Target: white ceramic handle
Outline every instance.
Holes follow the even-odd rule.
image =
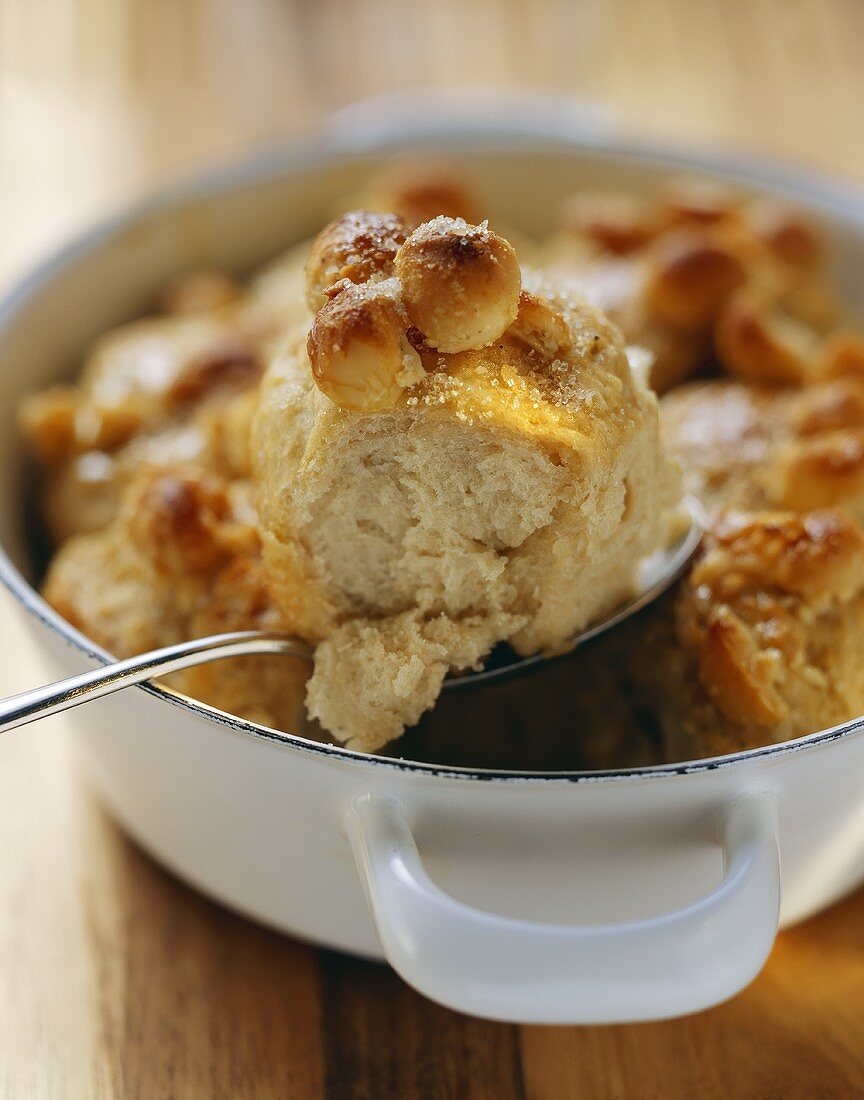
[[[353,803],[349,820],[350,839],[384,952],[394,969],[410,984],[432,1000],[471,1015],[521,1023],[594,1024],[660,1019],[694,1012],[726,1000],[744,988],[761,969],[771,949],[777,930],[780,890],[775,801],[772,791],[762,789],[739,794],[722,815],[721,830],[725,870],[721,883],[706,897],[677,911],[654,918],[606,925],[569,926],[508,918],[478,910],[451,897],[428,877],[400,802],[388,797],[363,796]]]

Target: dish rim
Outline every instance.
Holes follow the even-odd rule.
[[[492,152],[541,145],[545,149],[619,161],[629,161],[674,172],[709,174],[742,186],[767,190],[807,203],[864,228],[864,192],[818,173],[751,154],[713,151],[689,152],[670,144],[612,136],[572,133],[539,117],[521,125],[494,124],[487,119],[408,125],[402,131],[357,142],[326,131],[317,138],[298,138],[211,165],[127,204],[79,233],[26,270],[0,299],[0,345],[5,330],[32,295],[66,268],[87,256],[120,232],[173,207],[273,179],[296,170],[322,168],[365,156],[380,156],[442,146],[456,152],[460,146]],[[676,775],[707,773],[752,761],[780,758],[860,733],[864,728],[864,716],[792,740],[698,760],[633,768],[563,771],[538,771],[459,767],[382,756],[319,742],[243,719],[165,687],[147,683],[135,688],[238,734],[285,749],[347,762],[435,777],[480,781],[561,784],[669,778]],[[103,665],[115,659],[56,613],[21,573],[0,541],[0,581],[17,603],[77,652]]]

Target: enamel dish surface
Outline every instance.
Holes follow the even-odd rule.
[[[718,759],[630,772],[542,774],[460,770],[366,756],[254,726],[155,687],[141,687],[102,699],[69,717],[88,779],[124,828],[158,859],[209,896],[272,927],[329,947],[387,960],[426,996],[465,1012],[507,1021],[588,1023],[651,1019],[695,1011],[732,996],[755,976],[770,951],[778,925],[803,919],[864,881],[864,720],[789,743]],[[39,647],[43,681],[80,673],[107,655],[61,620],[32,589],[25,516],[28,473],[14,425],[14,408],[21,394],[71,374],[92,337],[144,310],[156,288],[179,270],[209,262],[241,273],[322,225],[334,207],[388,155],[414,147],[446,149],[491,199],[491,212],[531,231],[543,231],[558,198],[578,186],[638,189],[673,171],[709,171],[751,188],[783,193],[809,210],[833,242],[838,282],[850,302],[864,300],[864,201],[835,187],[764,165],[660,153],[607,140],[583,140],[563,123],[522,118],[508,128],[468,119],[411,126],[334,127],[323,138],[209,173],[116,217],[51,259],[0,304],[0,576]]]

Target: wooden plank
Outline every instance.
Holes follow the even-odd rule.
[[[432,1100],[447,1100],[457,1097],[467,1100],[523,1100],[518,1028],[466,1018],[427,1001],[405,986],[393,972],[382,966],[325,952],[321,956],[324,1034],[328,1100],[360,1100],[367,1097],[423,1097]]]
[[[791,1100],[864,1095],[864,1025],[859,1011],[864,990],[864,891],[781,936],[764,971],[748,990],[731,1002],[690,1018],[649,1024],[578,1029],[562,1028],[521,1028],[526,1093],[535,1100],[593,1100],[682,1097],[753,1100],[775,1097]]]

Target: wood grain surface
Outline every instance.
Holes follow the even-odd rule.
[[[0,1100],[203,1098],[469,1098],[555,1100],[661,1097],[810,1098],[864,1096],[864,891],[781,937],[766,969],[750,989],[730,1004],[682,1021],[615,1028],[513,1028],[466,1019],[421,1000],[384,967],[321,952],[264,931],[207,902],[162,871],[125,839],[85,790],[71,767],[61,718],[3,737],[0,764]],[[864,183],[864,6],[857,0],[423,0],[210,0],[0,0],[0,284],[73,229],[160,181],[236,150],[311,128],[328,112],[358,98],[409,86],[558,89],[598,103],[625,129],[699,146],[714,142],[769,153]],[[0,692],[12,692],[31,684],[29,644],[4,593],[0,601]]]

